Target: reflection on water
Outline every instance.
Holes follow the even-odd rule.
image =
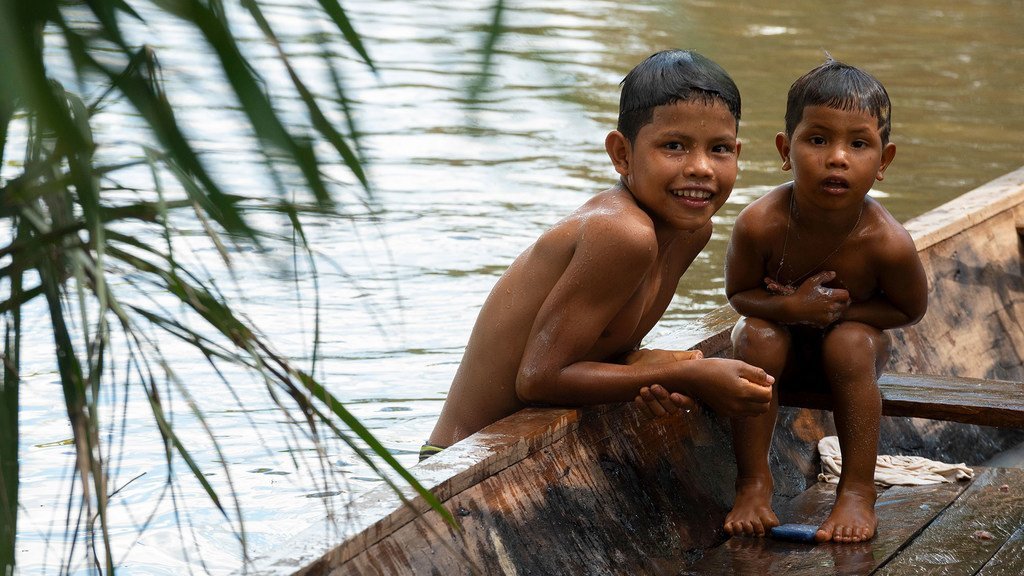
[[[894,104],[892,138],[899,152],[877,196],[899,219],[906,219],[1019,166],[1024,119],[1024,2],[912,0],[867,10],[861,2],[834,2],[824,11],[817,2],[722,4],[704,1],[620,2],[510,1],[488,88],[474,103],[466,101],[466,89],[479,67],[481,35],[490,18],[488,1],[346,2],[381,72],[375,76],[339,53],[372,166],[376,206],[352,206],[349,219],[311,222],[307,230],[323,259],[319,266],[322,363],[316,367],[334,393],[408,466],[432,426],[479,306],[502,269],[545,228],[613,180],[603,149],[603,136],[614,125],[618,80],[640,59],[665,46],[698,49],[730,70],[743,95],[741,176],[708,248],[687,274],[658,334],[724,302],[722,263],[730,223],[741,207],[784,179],[773,141],[782,124],[786,89],[793,78],[822,61],[824,52],[867,69],[886,84]],[[316,458],[263,399],[259,382],[233,381],[238,399],[199,370],[184,377],[201,397],[225,454],[214,454],[200,426],[182,417],[179,431],[222,489],[228,488],[217,462],[224,460],[245,510],[249,552],[257,555],[284,542],[291,533],[324,517],[324,501],[341,506],[371,484],[374,475],[341,447],[327,456],[329,490],[296,473],[295,463]],[[202,489],[186,481],[180,493],[170,494],[166,476],[188,472],[167,468],[141,396],[112,400],[111,416],[127,412],[119,464],[115,538],[125,573],[180,573],[187,564],[200,573],[231,572],[242,558],[228,520],[206,504]],[[72,484],[67,472],[72,456],[55,373],[29,374],[22,407],[24,496],[19,546],[24,573],[56,572],[72,544],[62,528],[66,510],[54,507],[54,494],[67,494]],[[171,33],[161,39],[175,48],[162,54],[173,98],[195,130],[215,169],[232,186],[252,193],[267,184],[244,166],[253,161],[229,116],[212,121],[210,111],[226,108],[203,60]],[[271,254],[269,261],[246,257],[238,276],[248,300],[247,311],[281,349],[300,356],[309,353],[313,297],[265,280],[288,267],[290,254]],[[296,54],[320,50],[310,41],[323,28],[304,20],[290,1],[282,0],[271,13],[295,30],[286,40]],[[114,112],[105,129],[131,132],[133,121]],[[186,508],[176,524],[171,497]],[[143,524],[149,527],[133,548],[134,534]],[[179,540],[196,543],[179,551]]]

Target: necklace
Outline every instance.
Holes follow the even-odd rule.
[[[803,280],[819,269],[835,255],[850,237],[857,228],[862,217],[864,204],[862,202],[856,221],[848,232],[829,254],[806,272],[784,286],[791,289],[798,287]],[[775,281],[781,285],[781,275],[789,242],[791,226],[795,210],[795,188],[791,187],[790,194],[791,196],[786,231],[782,253],[777,271],[775,275]]]

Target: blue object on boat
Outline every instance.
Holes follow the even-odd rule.
[[[782,525],[771,528],[770,533],[772,537],[778,539],[798,542],[815,543],[814,537],[819,527],[814,525],[802,524],[782,524]]]

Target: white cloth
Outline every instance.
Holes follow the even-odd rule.
[[[922,485],[953,482],[974,477],[974,471],[963,463],[951,464],[936,461],[916,456],[904,456],[878,455],[876,462],[874,483],[885,486],[902,485]],[[821,438],[818,445],[823,470],[818,476],[819,481],[837,484],[842,470],[842,459],[837,435]]]

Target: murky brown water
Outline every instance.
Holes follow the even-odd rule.
[[[658,334],[723,303],[722,260],[733,217],[746,204],[786,178],[772,143],[782,124],[786,90],[794,78],[822,61],[826,52],[877,75],[892,95],[896,159],[876,196],[900,219],[907,219],[1024,164],[1024,1],[911,0],[868,9],[864,2],[739,2],[509,1],[488,90],[467,106],[466,88],[479,68],[481,35],[491,15],[487,0],[377,0],[345,3],[381,72],[376,77],[352,61],[343,67],[359,113],[384,219],[378,224],[353,226],[350,221],[310,223],[315,248],[335,263],[321,266],[323,375],[327,384],[407,465],[434,423],[479,306],[503,268],[547,226],[615,180],[601,143],[616,119],[618,81],[636,62],[666,47],[693,48],[720,62],[733,75],[743,95],[741,175],[731,201],[717,218],[716,236],[686,276]],[[280,438],[271,405],[247,405],[251,420],[268,432],[255,443],[251,433],[236,432],[240,416],[229,394],[204,390],[210,426],[225,431],[221,441],[249,520],[250,549],[263,550],[282,544],[290,533],[323,517],[318,493],[293,472],[295,446]],[[52,495],[67,493],[65,471],[71,452],[51,444],[65,438],[60,403],[53,400],[55,374],[44,372],[27,377],[32,390],[23,394],[24,472],[37,480],[23,486],[26,521],[19,524],[27,569],[54,568],[68,545],[52,527],[63,521]],[[232,146],[231,124],[202,125],[225,104],[202,86],[204,63],[170,34],[162,60],[169,70],[184,71],[196,82],[171,86],[183,103],[181,117],[193,120],[214,164],[229,181],[251,193],[254,183],[242,166],[249,156]],[[303,355],[311,302],[258,279],[260,263],[238,273],[250,291],[252,315],[281,347]],[[121,493],[122,499],[145,503],[163,487],[162,448],[145,421],[129,419],[124,434],[134,441],[122,461],[124,479],[147,472]],[[197,547],[208,552],[206,569],[217,574],[238,567],[237,545],[200,490],[186,485],[180,496],[190,503],[188,522]],[[142,541],[125,556],[126,573],[177,573],[197,560],[168,546],[178,533],[165,503]],[[330,454],[330,464],[346,481],[336,490],[343,498],[367,489],[373,478],[350,454]],[[297,0],[283,0],[271,11],[275,18],[294,20],[295,33],[284,37],[297,51],[308,45],[308,24]],[[134,541],[134,522],[126,520],[118,538],[123,544]],[[217,381],[204,374],[183,374],[187,382]],[[262,397],[242,386],[237,392],[246,399]],[[216,471],[216,455],[197,455]],[[190,445],[205,445],[199,429]]]

